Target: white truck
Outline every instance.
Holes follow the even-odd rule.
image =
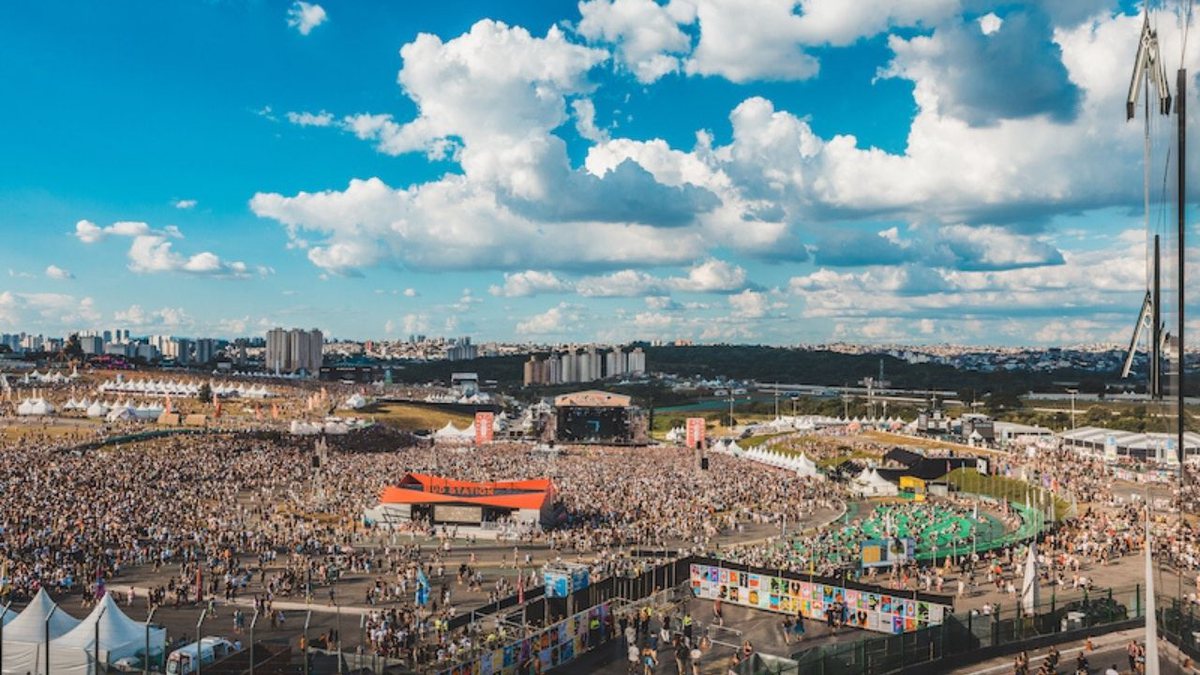
[[[201,638],[199,643],[190,643],[170,653],[167,658],[166,665],[166,675],[191,675],[197,672],[198,664],[201,669],[232,654],[242,650],[241,642],[235,643],[221,637],[210,636]]]

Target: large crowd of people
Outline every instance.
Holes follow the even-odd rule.
[[[0,488],[6,507],[0,514],[0,597],[21,602],[40,589],[91,597],[98,582],[132,584],[150,606],[176,606],[250,598],[275,621],[272,603],[287,598],[369,606],[365,629],[369,648],[385,657],[417,662],[452,662],[465,652],[505,637],[473,623],[452,631],[449,624],[463,613],[541,584],[538,567],[551,559],[590,565],[593,579],[639,573],[672,557],[698,552],[759,566],[832,575],[856,568],[864,538],[913,536],[923,549],[953,554],[940,567],[911,565],[891,570],[890,584],[961,593],[991,585],[1009,594],[1023,558],[1021,545],[976,553],[966,545],[975,528],[989,522],[1015,530],[1020,517],[1014,510],[948,497],[924,504],[894,503],[845,518],[850,492],[839,481],[815,480],[725,454],[711,453],[707,470],[700,469],[693,452],[678,448],[573,447],[562,453],[537,452],[529,443],[499,442],[477,448],[433,447],[374,428],[331,441],[328,453],[314,450],[314,439],[274,434],[218,433],[178,435],[80,450],[104,434],[84,428],[64,433],[34,428],[0,442],[8,460],[0,469]],[[1070,451],[1044,448],[1034,453],[1009,453],[995,460],[995,471],[1042,487],[1075,506],[1037,550],[1045,583],[1077,588],[1095,583],[1096,570],[1142,550],[1145,509],[1110,489],[1119,469]],[[418,520],[382,531],[362,519],[383,488],[411,471],[471,481],[549,477],[556,486],[558,520],[550,529],[507,527],[499,542],[513,551],[486,565],[465,553],[454,529]],[[1160,556],[1185,574],[1200,570],[1200,531],[1186,519],[1161,517],[1151,523]],[[816,459],[881,455],[881,444],[797,436],[788,443]],[[1159,487],[1174,508],[1200,508],[1200,489]],[[429,583],[430,601],[419,608],[413,600],[418,583]]]

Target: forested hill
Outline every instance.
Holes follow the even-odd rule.
[[[751,379],[764,383],[774,382],[831,386],[853,385],[866,376],[878,377],[880,360],[884,363],[884,375],[893,387],[911,389],[941,389],[982,393],[991,391],[1024,392],[1031,390],[1055,391],[1064,382],[1076,383],[1084,391],[1101,391],[1105,382],[1118,383],[1117,375],[1075,370],[1039,372],[1018,371],[986,372],[958,370],[952,366],[935,364],[911,364],[894,357],[875,354],[859,355],[764,346],[719,346],[645,347],[648,367],[653,372],[689,377]],[[529,357],[507,356],[462,361],[409,364],[393,372],[396,380],[409,382],[448,381],[452,372],[477,372],[482,380],[495,380],[504,385],[520,384],[523,374],[523,362]]]

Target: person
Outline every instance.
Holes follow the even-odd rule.
[[[1081,651],[1076,660],[1076,666],[1075,671],[1077,675],[1089,675],[1090,670],[1088,661],[1084,653]]]
[[[677,668],[677,675],[688,675],[688,669],[687,665],[689,660],[690,652],[684,638],[680,636],[675,636],[674,655]]]
[[[634,641],[630,640],[628,643],[627,652],[627,659],[629,663],[629,671],[630,675],[637,673],[640,670],[639,665],[639,656],[640,652],[637,645]]]
[[[1136,640],[1132,640],[1126,645],[1126,650],[1130,672],[1136,672],[1136,666],[1138,653],[1139,649]]]
[[[1026,651],[1021,651],[1014,660],[1013,669],[1013,675],[1028,675],[1029,659]]]
[[[643,675],[652,675],[654,674],[658,664],[658,660],[654,650],[649,645],[642,650]]]
[[[1060,653],[1056,646],[1051,645],[1046,657],[1046,662],[1052,671],[1057,668],[1060,657]]]
[[[794,627],[793,619],[790,614],[784,616],[782,624],[782,631],[785,644],[790,644],[791,637]]]
[[[716,598],[712,607],[713,621],[717,626],[723,626],[723,615],[722,602],[720,598]]]

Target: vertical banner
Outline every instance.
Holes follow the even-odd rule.
[[[493,440],[494,430],[494,413],[490,412],[477,412],[475,416],[474,426],[475,430],[475,444],[480,445],[489,443]]]
[[[704,418],[700,417],[686,418],[686,446],[691,449],[702,447],[705,441],[706,422]]]

